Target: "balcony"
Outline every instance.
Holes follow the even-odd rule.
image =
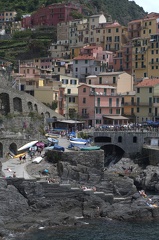
[[[152,61],[150,62],[149,63],[149,64],[153,64],[158,65],[159,63],[159,61]]]
[[[148,107],[152,107],[153,105],[153,103],[145,102],[139,102],[141,103],[136,103],[137,106],[143,106],[144,108],[144,106]]]
[[[122,106],[136,106],[136,103],[134,102],[126,102],[122,103]]]
[[[82,113],[81,117],[85,119],[88,118],[89,118],[89,113]]]

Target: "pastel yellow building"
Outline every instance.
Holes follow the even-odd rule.
[[[128,119],[129,117],[129,122],[136,122],[136,93],[135,91],[131,91],[131,92],[122,93],[122,115],[127,117]]]
[[[129,25],[129,32],[131,32],[131,37],[135,37],[132,40],[132,71],[135,77],[136,81],[143,79],[145,77],[158,77],[159,61],[158,53],[159,39],[159,15],[155,14],[153,15],[147,15],[147,17],[143,19],[138,20],[130,22]],[[136,31],[137,36],[133,35]]]
[[[151,120],[156,121],[154,120],[159,120],[159,79],[155,78],[152,79],[146,78],[145,79],[138,84],[137,83],[136,90],[136,102],[137,106],[136,111],[136,116],[139,122],[148,121],[146,120]]]

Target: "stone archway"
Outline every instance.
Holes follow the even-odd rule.
[[[9,147],[9,149],[12,153],[16,155],[17,153],[17,145],[15,143],[11,143]]]
[[[9,94],[5,93],[1,93],[0,96],[0,113],[3,115],[8,115],[6,114],[10,113],[10,101]]]
[[[15,97],[14,99],[13,97],[13,105],[14,111],[21,112],[22,112],[22,101],[19,97]]]
[[[104,166],[107,167],[113,164],[116,164],[124,155],[125,151],[123,149],[116,145],[112,144],[108,144],[104,145],[100,148],[103,150],[104,150],[105,159],[104,160]]]
[[[28,109],[29,111],[33,111],[33,107],[32,102],[28,102],[27,106],[28,104]]]
[[[50,113],[48,112],[46,112],[45,115],[46,118],[50,118]]]

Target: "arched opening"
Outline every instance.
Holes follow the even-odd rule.
[[[17,145],[15,143],[11,143],[9,147],[9,149],[12,153],[16,155],[17,153]]]
[[[38,112],[38,108],[37,104],[34,104],[34,109],[37,113]]]
[[[45,115],[46,118],[50,118],[50,113],[48,112],[46,112]]]
[[[57,122],[57,117],[55,116],[51,117],[53,118],[53,122]]]
[[[3,158],[3,145],[0,141],[0,158]]]
[[[33,111],[33,107],[32,102],[28,102],[28,109],[29,111]]]
[[[9,94],[5,93],[1,93],[0,96],[0,111],[1,115],[8,115],[6,114],[10,113],[10,105],[9,98]]]
[[[41,113],[41,116],[44,117],[44,113]]]
[[[135,135],[133,138],[133,143],[137,143],[137,137]]]
[[[118,139],[118,143],[122,143],[122,136],[119,136]]]
[[[14,111],[18,112],[22,112],[22,102],[20,98],[16,97],[14,98],[13,99],[13,107]]]
[[[105,157],[104,160],[104,166],[107,167],[111,166],[111,165],[115,164],[123,157],[124,153],[125,153],[123,149],[117,146],[112,144],[107,144],[109,145],[105,145],[100,148],[104,150]]]

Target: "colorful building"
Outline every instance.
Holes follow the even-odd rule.
[[[154,78],[150,79],[148,78],[146,78],[138,84],[136,86],[136,102],[137,106],[136,111],[136,116],[139,122],[143,122],[149,120],[153,120],[153,121],[157,120],[158,122],[159,118],[159,80],[158,78]]]
[[[107,85],[95,85],[81,84],[78,88],[78,114],[80,118],[86,122],[86,126],[98,127],[103,125],[118,124],[122,124],[127,123],[128,118],[121,116],[121,102],[122,98],[120,94],[117,94],[116,89],[115,87]]]
[[[33,27],[36,26],[58,26],[56,25],[60,22],[67,22],[73,19],[72,15],[71,17],[71,12],[75,11],[81,13],[81,8],[79,5],[71,3],[55,3],[48,6],[41,6],[36,12],[31,15],[31,22]]]

